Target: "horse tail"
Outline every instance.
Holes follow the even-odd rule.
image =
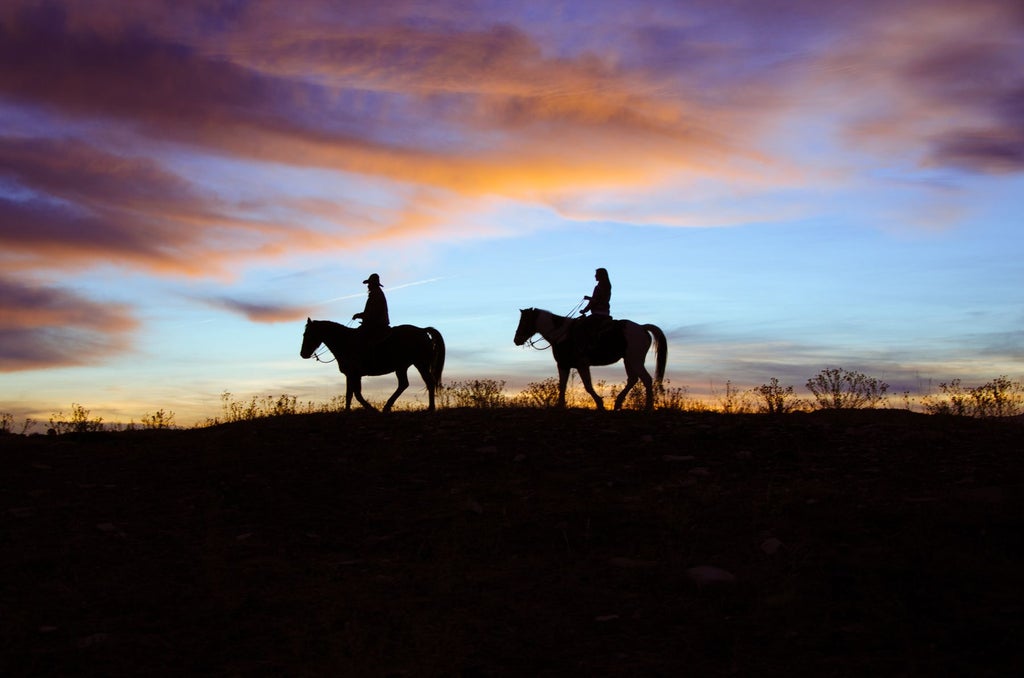
[[[446,348],[443,337],[437,329],[432,327],[426,327],[426,331],[431,342],[432,353],[430,363],[430,373],[435,383],[440,387],[445,359]]]
[[[664,333],[658,326],[651,324],[646,324],[642,327],[653,336],[655,346],[656,358],[656,364],[655,383],[659,385],[663,382],[667,363],[667,339]]]

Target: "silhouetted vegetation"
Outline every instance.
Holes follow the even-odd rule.
[[[143,428],[149,430],[158,430],[175,428],[175,416],[174,412],[168,412],[161,408],[153,413],[144,414],[141,420]]]
[[[726,414],[743,414],[750,413],[755,411],[755,407],[751,400],[751,393],[738,390],[732,382],[727,380],[725,384],[725,392],[720,392],[713,388],[711,389],[712,395],[716,398],[718,405],[717,409]]]
[[[551,377],[539,382],[530,382],[517,397],[514,401],[517,405],[528,407],[546,408],[551,407],[555,407],[558,403],[558,383],[557,378]]]
[[[344,409],[344,400],[342,396],[336,396],[326,403],[319,403],[311,401],[300,403],[296,397],[288,394],[251,396],[248,400],[236,400],[231,392],[225,390],[221,395],[222,417],[208,419],[201,426],[212,426],[220,424],[254,420],[271,417],[298,414],[306,414],[336,412]]]
[[[465,407],[482,409],[502,407],[508,405],[509,399],[504,393],[506,381],[490,379],[477,379],[462,381],[451,381],[438,387],[438,399],[441,407]]]
[[[759,413],[773,415],[816,410],[841,410],[892,407],[887,398],[888,384],[879,379],[840,368],[826,368],[805,383],[812,399],[799,398],[793,385],[783,385],[776,376],[754,388],[742,390],[727,380],[723,392],[711,386],[711,402],[692,397],[686,386],[674,386],[666,379],[654,392],[655,409],[694,413],[719,412],[730,414]],[[983,418],[1015,416],[1024,413],[1024,384],[1004,375],[975,387],[965,386],[960,379],[939,383],[939,393],[920,396],[918,409],[927,414]],[[552,377],[540,381],[530,382],[518,393],[507,393],[505,380],[489,379],[453,380],[437,389],[437,400],[440,407],[482,409],[509,408],[551,408],[558,404],[558,380]],[[339,394],[326,402],[300,401],[295,395],[256,395],[238,400],[229,390],[221,393],[221,415],[193,424],[202,427],[288,415],[342,412],[345,408],[344,397]],[[73,403],[69,413],[54,412],[49,419],[49,430],[56,434],[127,430],[178,428],[175,413],[162,408],[142,416],[139,424],[106,423],[79,403]],[[566,406],[575,409],[592,409],[595,405],[572,371],[566,392]],[[26,418],[19,431],[15,431],[15,417],[12,413],[0,412],[0,434],[28,433],[35,425],[35,420]],[[628,410],[644,410],[645,391],[638,383],[626,395],[622,408]],[[623,384],[598,380],[594,388],[608,403],[624,388]],[[912,411],[916,408],[909,392],[903,392],[899,408]],[[418,409],[416,404],[399,405],[398,410]]]
[[[1020,415],[1024,410],[1024,385],[1019,381],[1014,381],[1003,375],[980,386],[971,388],[963,386],[959,378],[947,383],[939,383],[941,397],[926,397],[923,402],[924,410],[931,414],[982,417],[996,417]]]
[[[817,375],[807,381],[806,386],[813,396],[819,409],[857,409],[877,406],[883,402],[889,386],[888,384],[859,372],[850,371],[840,368],[826,368]]]
[[[768,383],[752,389],[753,393],[760,398],[761,403],[758,411],[769,414],[781,414],[805,408],[805,403],[796,396],[793,385],[782,386],[776,377],[772,377]]]
[[[49,427],[55,434],[60,435],[70,433],[83,433],[103,431],[103,421],[101,417],[91,417],[89,410],[77,403],[73,403],[69,414],[65,415],[64,411],[59,411],[52,414],[49,420]]]
[[[684,386],[670,386],[670,380],[665,380],[660,386],[656,395],[656,409],[663,409],[690,412],[703,412],[710,411],[711,407],[706,403],[689,395],[689,390]]]

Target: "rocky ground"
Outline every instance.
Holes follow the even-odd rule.
[[[465,409],[380,415],[365,413],[279,417],[205,429],[0,438],[0,674],[6,676],[133,675],[531,676],[1011,675],[1024,663],[1022,422],[946,418],[886,410],[764,416],[714,414]]]

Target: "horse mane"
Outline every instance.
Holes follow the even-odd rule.
[[[331,329],[351,329],[340,323],[334,321],[328,320],[314,320],[310,322],[319,324],[323,326],[329,327]]]
[[[569,317],[546,310],[534,307],[531,307],[523,310],[534,314],[543,313],[548,314],[552,319],[556,326],[559,326],[565,322],[571,320]]]

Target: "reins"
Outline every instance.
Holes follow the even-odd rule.
[[[546,339],[541,334],[541,339],[548,342],[546,346],[537,346],[538,340],[536,341],[531,338],[526,340],[525,344],[536,350],[541,351],[550,349],[552,346],[551,342]],[[581,300],[581,301],[563,317],[567,320],[571,322],[574,317],[574,315],[583,305],[586,300]]]
[[[337,361],[337,357],[332,353],[325,343],[322,343],[313,353],[311,357],[315,359],[316,361],[324,364],[328,364]],[[325,353],[331,353],[333,357],[329,360],[324,360],[319,357]],[[342,326],[351,330],[351,320]]]
[[[529,347],[539,351],[547,350],[551,348],[552,344],[550,342],[545,346],[537,346],[537,342],[531,338],[525,342]],[[545,338],[544,341],[548,341]],[[540,338],[543,339],[543,337]]]
[[[323,345],[314,352],[312,356],[316,361],[321,363],[328,364],[336,361],[337,357],[333,357],[329,360],[324,360],[320,357],[322,353],[326,352],[330,353],[329,349],[327,349],[326,345]]]

